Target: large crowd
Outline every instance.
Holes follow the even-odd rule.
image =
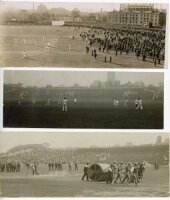
[[[153,62],[155,66],[161,63],[161,61],[164,61],[165,57],[165,31],[163,30],[148,30],[128,28],[123,28],[113,27],[106,30],[90,28],[90,29],[84,31],[84,30],[80,32],[80,36],[82,39],[87,41],[86,50],[87,55],[91,50],[91,55],[97,58],[99,52],[105,53],[104,56],[104,61],[106,62],[107,60],[112,63],[112,56],[114,53],[116,57],[118,54],[122,55],[123,53],[127,55],[127,54],[131,53],[135,55],[138,60],[141,57],[144,62],[148,61]],[[110,55],[109,60],[107,58],[107,54],[109,54]]]
[[[110,155],[110,154],[102,152],[98,153],[90,152],[84,152],[77,153],[77,152],[73,150],[67,151],[47,151],[42,149],[39,151],[34,152],[36,151],[35,150],[28,152],[24,151],[24,153],[23,154],[19,154],[12,156],[5,157],[0,159],[0,172],[20,172],[21,168],[24,167],[28,168],[28,169],[34,165],[38,165],[43,164],[47,167],[49,171],[54,171],[59,170],[60,172],[63,168],[63,165],[67,165],[69,170],[74,168],[72,167],[74,166],[86,163],[87,159],[90,163],[97,162],[102,162],[106,160]]]

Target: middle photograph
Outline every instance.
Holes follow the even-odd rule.
[[[59,70],[55,71],[39,70],[9,70],[4,70],[3,119],[3,128],[56,128],[63,129],[67,128],[82,129],[163,129],[164,125],[164,73],[160,72],[140,72],[96,71],[63,71]]]

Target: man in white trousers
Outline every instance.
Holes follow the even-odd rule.
[[[67,113],[67,99],[65,97],[62,102],[62,111],[66,111]]]

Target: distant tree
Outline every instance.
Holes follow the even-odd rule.
[[[79,17],[80,17],[80,10],[76,8],[75,7],[72,11],[72,16],[74,20]]]
[[[51,13],[45,12],[41,14],[41,20],[50,20],[51,15],[49,14]]]

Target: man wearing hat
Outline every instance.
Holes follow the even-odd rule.
[[[108,169],[108,175],[106,183],[109,184],[107,183],[111,184],[113,180],[113,165],[112,163]]]
[[[117,183],[118,179],[120,180],[120,184],[121,182],[122,184],[121,173],[123,169],[123,163],[122,161],[119,165],[118,163],[118,166],[116,174],[116,178],[114,182],[115,183]]]
[[[126,179],[127,179],[128,184],[130,180],[130,168],[132,164],[130,162],[126,165],[125,170],[125,176],[122,182],[123,184]]]
[[[89,164],[90,163],[86,163],[84,167],[84,173],[82,177],[82,181],[84,181],[85,176],[86,178],[86,180],[89,181],[88,173],[86,172],[88,172]]]

